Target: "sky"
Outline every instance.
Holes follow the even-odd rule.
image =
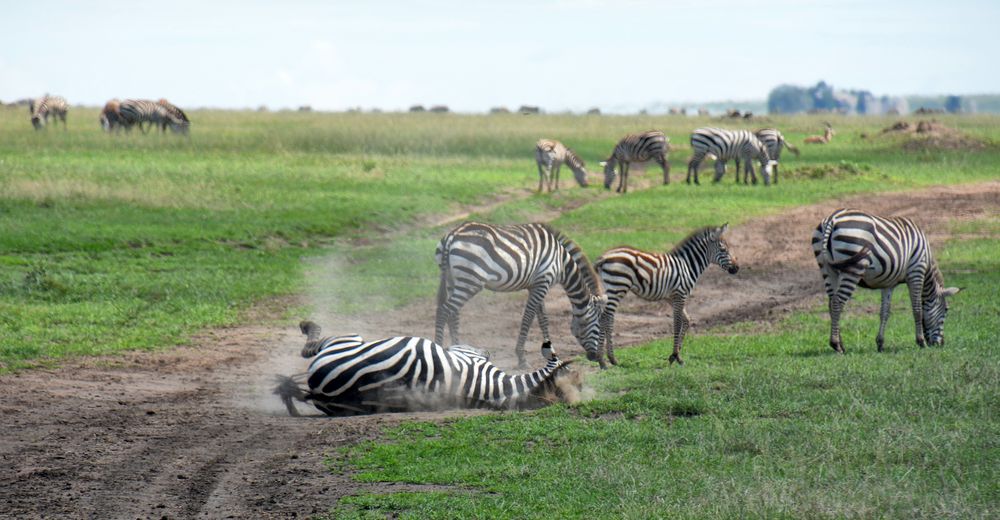
[[[581,110],[630,111],[654,104],[764,99],[777,84],[812,85],[822,79],[838,88],[868,89],[877,95],[1000,93],[1000,1],[954,0],[950,1],[678,0],[660,2],[639,0],[435,1],[172,1],[0,1],[0,100],[7,102],[48,92],[65,96],[73,104],[101,105],[110,98],[167,98],[182,107],[254,108],[263,105],[273,109],[311,105],[314,109],[337,110],[352,108],[398,110],[417,104],[444,104],[456,111],[481,112],[495,106],[537,105],[548,111]]]

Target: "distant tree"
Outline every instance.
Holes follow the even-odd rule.
[[[962,100],[961,96],[950,95],[946,97],[944,105],[945,110],[949,113],[956,113],[961,112],[962,104]]]
[[[812,102],[808,90],[792,85],[780,85],[772,90],[769,94],[768,99],[768,113],[791,113],[804,112],[812,108]]]
[[[829,111],[837,110],[839,105],[834,95],[834,90],[832,86],[827,84],[821,80],[813,87],[807,90],[812,101],[812,110]]]

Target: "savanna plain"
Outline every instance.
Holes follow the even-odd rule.
[[[995,518],[1000,512],[1000,298],[1000,116],[772,117],[750,121],[673,116],[478,115],[191,111],[192,135],[104,134],[95,109],[71,108],[68,128],[34,132],[23,109],[0,108],[0,517],[90,517],[545,518],[582,517]],[[730,249],[742,263],[735,278],[712,266],[688,304],[695,322],[684,343],[685,366],[670,366],[670,307],[627,298],[620,311],[619,366],[598,371],[568,333],[568,309],[560,292],[549,296],[557,351],[587,378],[581,400],[528,412],[437,412],[338,418],[288,418],[270,389],[271,377],[303,370],[297,320],[312,316],[331,334],[432,336],[438,273],[433,254],[436,241],[466,218],[496,223],[549,222],[579,243],[591,259],[617,244],[664,251],[697,227],[730,223]],[[875,213],[900,214],[926,226],[947,284],[965,288],[951,303],[944,347],[917,348],[905,290],[896,290],[884,353],[875,352],[879,293],[858,289],[842,324],[847,354],[832,352],[822,280],[809,251],[809,229],[844,202]],[[710,164],[702,168],[702,186],[684,184],[690,131],[701,126],[739,128],[778,127],[802,155],[783,154],[776,186],[744,186],[727,177],[712,185]],[[655,128],[671,137],[671,183],[663,187],[658,167],[634,170],[628,195],[603,190],[599,164],[623,134]],[[525,296],[482,293],[463,311],[464,340],[494,350],[500,365],[513,369],[513,345]],[[578,187],[564,167],[559,192],[538,194],[532,145],[541,136],[562,140],[586,160],[590,187]],[[882,129],[933,117],[946,130],[931,136]],[[803,137],[821,133],[825,120],[838,132],[826,145],[804,146]],[[538,328],[529,337],[529,353],[537,356]]]

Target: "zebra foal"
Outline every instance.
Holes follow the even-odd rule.
[[[661,131],[651,130],[642,133],[625,135],[616,145],[611,155],[607,160],[600,163],[604,168],[604,187],[609,190],[616,176],[615,166],[620,165],[620,180],[615,192],[626,193],[628,188],[628,176],[630,164],[634,162],[644,162],[652,160],[661,166],[663,173],[663,184],[669,184],[669,172],[670,168],[667,158],[669,151],[669,139]]]
[[[576,181],[582,187],[588,187],[587,174],[584,162],[575,152],[558,141],[547,139],[540,139],[536,144],[535,155],[539,173],[539,182],[538,193],[543,191],[543,183],[547,185],[548,191],[553,191],[553,180],[555,190],[559,190],[559,172],[564,162],[573,172]]]
[[[735,276],[739,268],[722,236],[728,228],[728,223],[720,227],[705,227],[694,232],[675,246],[673,250],[666,254],[650,253],[626,246],[612,249],[604,253],[596,262],[595,268],[605,288],[607,301],[601,320],[601,345],[605,347],[610,363],[617,364],[613,348],[614,319],[619,304],[626,294],[631,292],[648,301],[670,300],[673,310],[674,328],[674,349],[668,361],[683,364],[680,354],[684,336],[689,326],[689,318],[685,310],[686,302],[700,276],[712,262]]]
[[[464,304],[484,288],[500,292],[529,291],[529,298],[524,311],[516,345],[519,366],[527,367],[523,349],[532,322],[537,319],[545,341],[550,341],[547,317],[544,308],[544,299],[551,287],[557,283],[563,286],[570,301],[572,314],[571,331],[587,353],[588,359],[598,361],[599,318],[603,308],[604,300],[598,279],[582,250],[570,238],[542,223],[502,226],[468,221],[448,233],[438,244],[435,257],[441,272],[437,301],[435,328],[435,343],[444,344],[444,328],[447,323],[452,343],[458,343],[459,313]]]
[[[890,313],[892,292],[896,286],[905,283],[909,291],[915,326],[916,343],[923,348],[929,340],[931,345],[944,345],[943,327],[948,309],[948,298],[959,292],[959,288],[944,288],[941,272],[931,252],[927,236],[908,218],[885,218],[854,209],[838,209],[821,222],[814,231],[812,237],[812,248],[823,277],[825,289],[828,296],[831,323],[830,346],[839,353],[844,352],[840,329],[840,319],[844,306],[858,286],[881,291],[880,325],[876,340],[878,351],[883,351],[885,329]]]
[[[478,350],[465,345],[446,349],[428,339],[415,337],[393,337],[368,342],[356,335],[320,338],[320,325],[304,320],[299,327],[308,338],[300,354],[311,361],[305,374],[282,379],[276,390],[292,416],[298,415],[293,401],[309,402],[325,414],[337,416],[388,411],[405,411],[459,407],[510,409],[534,407],[569,396],[564,379],[579,386],[579,378],[567,369],[568,362],[560,361],[547,341],[541,349],[547,363],[543,368],[527,374],[509,375],[495,366]]]

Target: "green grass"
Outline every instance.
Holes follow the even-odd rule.
[[[827,346],[828,322],[822,309],[791,315],[773,333],[753,335],[729,333],[689,337],[686,367],[668,367],[669,339],[620,352],[621,366],[590,377],[598,397],[575,406],[556,406],[534,413],[512,413],[462,419],[441,424],[409,423],[390,431],[386,441],[370,442],[347,450],[344,457],[360,470],[357,479],[456,486],[454,492],[365,495],[343,500],[332,517],[382,518],[389,513],[405,518],[495,517],[502,518],[605,517],[644,518],[776,517],[799,518],[976,518],[994,517],[1000,507],[1000,421],[998,323],[1000,305],[988,288],[1000,286],[1000,238],[994,224],[966,224],[991,237],[951,242],[940,254],[947,281],[971,288],[956,298],[947,328],[946,348],[917,349],[904,295],[897,294],[894,317],[887,332],[887,353],[877,354],[873,340],[877,327],[877,291],[861,291],[850,305],[843,333],[849,354],[837,357]]]

